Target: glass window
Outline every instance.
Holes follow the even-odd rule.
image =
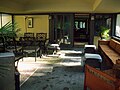
[[[85,22],[81,21],[79,25],[81,29],[84,28],[85,28]]]
[[[83,22],[83,28],[85,28],[85,22]]]
[[[115,36],[116,36],[120,37],[120,14],[117,15],[116,25]]]
[[[83,28],[83,22],[80,22],[80,28]]]
[[[78,29],[79,29],[78,26],[78,21],[75,21],[75,28]]]
[[[75,21],[75,28],[77,29],[81,29],[85,28],[85,22],[83,21]]]
[[[0,29],[2,25],[1,21],[2,17],[0,13]]]
[[[12,21],[12,16],[8,14],[2,14],[2,26],[3,26],[10,21]]]

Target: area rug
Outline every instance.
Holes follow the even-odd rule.
[[[29,63],[23,63],[19,65],[18,70],[20,74],[20,85],[21,85],[28,80],[31,75],[37,70],[37,66],[36,68],[33,64]]]
[[[23,62],[21,59],[18,65],[18,70],[20,74],[20,86],[21,86],[33,75],[35,71],[37,71],[38,68],[42,70],[44,66],[45,67],[53,67],[53,64],[56,64],[60,62],[62,60],[59,58],[53,57],[49,57],[37,58],[37,60],[38,61],[34,62],[34,57],[26,57],[28,58],[24,58]]]
[[[82,71],[82,67],[78,66],[72,66],[74,67],[68,66],[56,66],[58,67],[54,67],[52,70],[52,72],[47,71],[47,72],[40,69],[37,69],[33,75],[21,86],[21,90],[83,90],[84,82],[84,73]]]
[[[74,56],[74,54],[71,58],[71,54],[67,56],[63,53],[62,53],[60,57],[60,58],[52,56],[53,57],[42,57],[42,58],[37,60],[37,62],[28,62],[24,64],[26,67],[24,68],[23,66],[23,69],[25,69],[20,71],[21,75],[21,90],[83,90],[84,82],[84,78],[83,67],[81,63],[82,62],[82,58],[78,54]],[[30,59],[27,60],[30,61]],[[27,67],[28,66],[29,70]],[[29,68],[30,67],[31,65],[31,68]],[[63,56],[64,54],[65,56]],[[32,58],[31,60],[33,60]]]

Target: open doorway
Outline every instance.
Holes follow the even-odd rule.
[[[51,17],[50,22],[50,41],[52,42],[55,41],[53,42],[58,43],[66,47],[72,47],[73,45],[73,14],[51,14],[52,19]]]
[[[58,14],[51,14],[50,17],[51,17],[50,20],[50,35],[49,33],[50,41],[52,42],[54,41],[55,43],[59,43],[67,47],[68,49],[68,47],[72,47],[75,46],[75,43],[88,43],[89,41],[89,34],[90,36],[89,27],[89,14],[71,14],[73,13],[69,14],[60,14],[56,13]]]
[[[74,32],[73,30],[74,34],[74,38],[73,36],[74,40],[74,45],[84,43],[88,43],[89,39],[89,14],[75,14],[74,17]]]

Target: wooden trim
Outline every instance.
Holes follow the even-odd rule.
[[[103,72],[92,67],[88,65],[85,65],[85,77],[84,86],[84,90],[87,90],[87,88],[90,88],[90,90],[119,90],[120,84],[120,80],[118,80],[118,79],[111,76]]]

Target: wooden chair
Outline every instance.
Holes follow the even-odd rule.
[[[101,69],[102,61],[103,63],[102,57],[98,54],[85,53],[84,56],[84,60],[85,58],[84,63],[84,64],[88,64],[89,66],[93,66],[92,67]]]
[[[24,37],[34,37],[34,33],[28,32],[26,33],[24,33]]]
[[[96,46],[94,45],[85,45],[84,48],[84,53],[94,53],[92,54],[96,53]]]
[[[36,60],[38,51],[40,50],[39,46],[37,45],[35,37],[20,37],[21,42],[23,47],[23,52],[27,54],[34,53],[35,53],[35,62]]]
[[[40,55],[41,58],[43,52],[44,54],[46,51],[46,45],[45,45],[47,38],[47,33],[36,33],[36,43],[37,41],[39,43],[40,51],[41,52]]]
[[[47,33],[36,33],[36,40],[41,41],[45,41],[47,38]]]
[[[88,65],[85,65],[85,75],[84,86],[84,90],[89,90],[87,89],[92,90],[120,90],[120,79],[119,79],[115,77],[110,76],[112,75],[106,74],[106,73],[96,69]]]

